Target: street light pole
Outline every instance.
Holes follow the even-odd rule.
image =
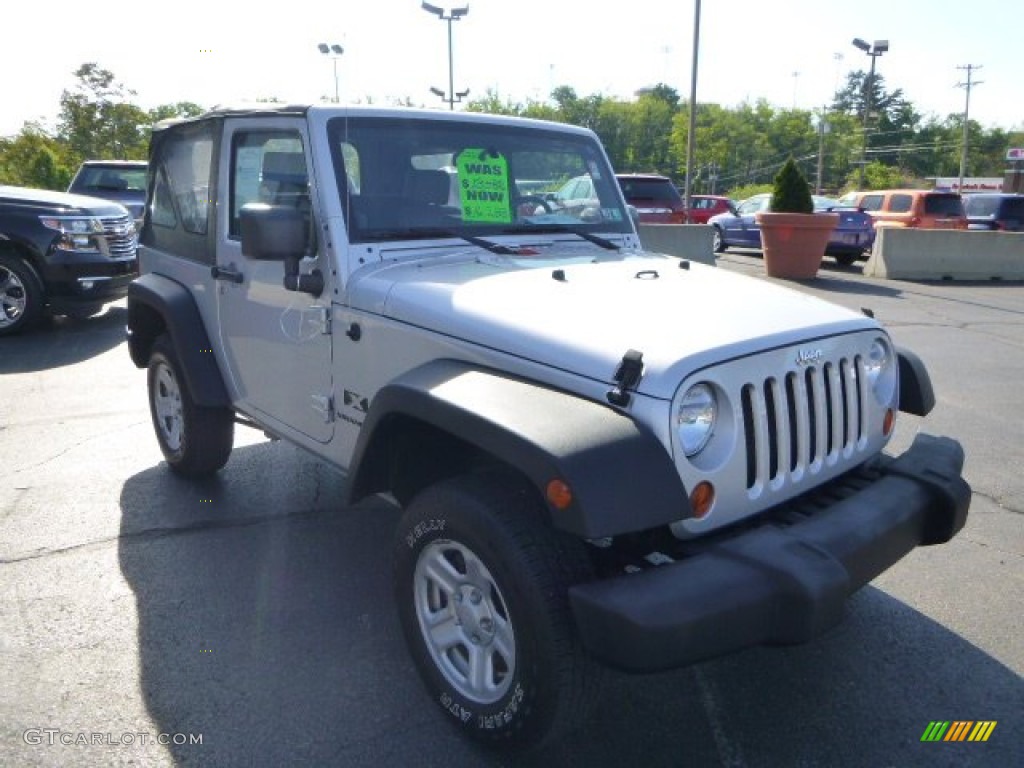
[[[701,0],[695,0],[691,80],[686,161],[686,175],[684,185],[684,209],[688,214],[691,208],[691,178],[693,171],[695,146],[697,74],[698,68],[699,37],[700,25]]]
[[[323,54],[330,55],[333,60],[333,68],[335,88],[335,103],[339,103],[340,97],[337,64],[338,58],[343,54],[344,50],[339,44],[330,44],[322,43],[318,45],[318,50]]]
[[[877,58],[889,50],[889,40],[876,40],[873,46],[859,38],[855,38],[851,43],[871,58],[870,72],[865,87],[864,110],[862,130],[862,148],[859,177],[859,186],[863,188],[865,181],[865,172],[868,124]]]
[[[454,104],[469,93],[468,89],[456,94],[454,88],[453,43],[452,23],[466,16],[470,10],[468,5],[458,8],[453,8],[446,14],[444,9],[423,1],[420,6],[426,11],[437,16],[441,20],[447,22],[448,47],[449,88],[446,95],[441,97],[448,102],[450,110],[454,110]],[[431,88],[432,92],[437,93],[439,89]]]

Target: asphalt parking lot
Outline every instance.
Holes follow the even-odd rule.
[[[937,410],[925,420],[902,417],[894,445],[901,450],[919,430],[958,437],[965,447],[974,500],[966,529],[949,545],[917,550],[851,599],[845,624],[810,646],[753,650],[665,675],[613,676],[587,727],[539,754],[517,758],[484,754],[458,737],[423,691],[402,643],[391,599],[389,549],[397,509],[380,499],[341,510],[339,476],[295,449],[240,427],[231,463],[216,479],[199,485],[174,478],[163,463],[149,424],[144,373],[132,367],[123,341],[124,303],[89,321],[61,321],[23,337],[0,340],[0,765],[263,765],[896,766],[1024,766],[1024,636],[1021,619],[1024,573],[1024,284],[908,283],[865,279],[858,268],[830,267],[799,289],[856,309],[871,308],[899,343],[915,350],[929,366],[938,398]],[[986,743],[927,743],[920,736],[932,720],[998,722]],[[720,267],[761,275],[760,259],[752,253],[727,252]]]

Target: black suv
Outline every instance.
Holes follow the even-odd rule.
[[[968,219],[968,228],[972,230],[997,230],[1019,232],[1024,230],[1024,195],[1005,193],[976,193],[963,196],[964,209]]]
[[[137,233],[130,214],[122,205],[106,200],[45,190],[0,186],[0,336],[11,335],[30,327],[46,312],[77,317],[87,317],[98,312],[104,304],[125,297],[129,283],[137,274]]]

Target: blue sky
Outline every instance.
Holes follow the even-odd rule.
[[[416,105],[444,106],[429,87],[448,88],[446,24],[421,9],[419,0],[337,0],[329,3],[289,0],[279,6],[187,0],[150,4],[98,0],[88,5],[55,0],[45,5],[45,20],[36,18],[39,6],[24,4],[5,9],[5,40],[0,50],[0,136],[16,133],[25,120],[55,121],[62,90],[73,84],[73,72],[82,62],[95,61],[137,92],[142,107],[188,99],[206,106],[272,96],[299,103],[334,96],[333,62],[316,50],[317,42],[340,43],[346,50],[337,63],[342,100],[387,104],[408,98]],[[1024,67],[1020,59],[1020,16],[1011,0],[977,0],[967,3],[938,0],[703,0],[697,101],[733,105],[762,98],[780,107],[816,108],[825,103],[848,71],[868,68],[869,58],[851,45],[852,38],[889,39],[891,49],[877,62],[889,88],[900,87],[922,113],[942,116],[964,110],[964,90],[954,86],[965,77],[957,65],[981,65],[971,100],[971,117],[985,125],[1024,129]],[[689,95],[694,0],[634,0],[628,4],[587,0],[469,0],[470,13],[454,25],[455,89],[482,95],[489,87],[514,100],[545,99],[552,85],[570,84],[582,95],[597,93],[628,99],[636,89],[662,81]]]

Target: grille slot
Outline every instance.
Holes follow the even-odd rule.
[[[128,216],[101,217],[105,238],[107,242],[109,255],[113,258],[135,257],[137,248],[137,234],[132,219]]]
[[[841,458],[851,456],[864,436],[862,376],[863,364],[859,355],[812,364],[801,373],[789,372],[783,378],[769,377],[760,382],[749,382],[741,387],[740,398],[746,455],[746,480],[748,490],[757,486],[782,484],[788,477],[796,481],[806,472],[818,472],[824,464],[833,464]]]

